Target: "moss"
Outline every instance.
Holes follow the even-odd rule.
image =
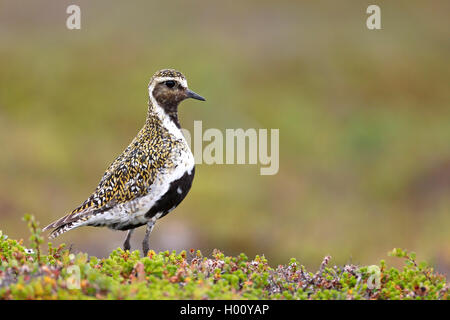
[[[166,251],[158,253],[150,250],[146,257],[140,257],[139,251],[128,252],[119,248],[111,252],[109,257],[100,259],[81,252],[73,254],[63,244],[56,248],[48,242],[48,254],[43,256],[40,246],[42,242],[38,225],[32,216],[27,216],[26,220],[31,232],[31,250],[25,248],[22,240],[18,241],[9,238],[0,232],[0,299],[444,299],[449,300],[449,287],[444,276],[438,274],[424,262],[418,263],[415,254],[399,249],[394,249],[389,254],[404,260],[404,268],[388,268],[382,259],[379,265],[365,266],[348,265],[328,267],[331,257],[325,257],[317,273],[309,272],[293,257],[288,264],[271,267],[265,256],[256,256],[252,261],[244,254],[235,257],[227,256],[215,249],[211,257],[204,257],[199,250],[183,251],[179,253]]]

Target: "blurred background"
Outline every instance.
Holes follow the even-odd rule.
[[[247,1],[243,2],[179,1],[30,1],[2,0],[0,7],[0,229],[11,237],[28,240],[29,234],[22,218],[25,213],[35,214],[42,227],[80,205],[96,187],[105,169],[128,144],[144,123],[147,109],[147,83],[153,73],[162,68],[177,68],[186,75],[193,90],[206,97],[207,102],[187,101],[180,106],[181,125],[192,131],[194,120],[203,120],[203,128],[278,128],[280,132],[280,170],[275,176],[261,176],[257,165],[198,165],[192,190],[181,205],[157,224],[151,236],[151,247],[156,250],[200,249],[207,255],[216,247],[231,255],[244,252],[250,256],[263,253],[273,265],[287,263],[292,256],[315,271],[325,255],[330,254],[335,264],[353,263],[376,264],[395,246],[417,251],[419,260],[426,259],[442,273],[450,274],[450,42],[449,1],[377,1],[381,8],[382,30],[372,31],[366,27],[368,1]],[[102,228],[85,227],[69,232],[53,241],[57,244],[63,242],[93,255],[104,256],[122,244],[126,233]],[[81,30],[68,30],[66,8],[70,3],[81,6]],[[144,227],[134,235],[133,248],[140,249]],[[398,261],[387,257],[387,262],[395,265]]]

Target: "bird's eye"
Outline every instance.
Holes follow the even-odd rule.
[[[175,85],[175,81],[169,80],[170,81],[166,81],[165,83],[168,88],[173,88]]]

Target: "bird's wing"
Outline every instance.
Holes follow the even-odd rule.
[[[152,184],[159,169],[165,165],[165,159],[155,158],[155,152],[147,147],[139,141],[137,136],[125,150],[107,169],[95,191],[84,203],[67,215],[55,221],[43,229],[44,231],[53,228],[57,228],[69,223],[80,220],[85,220],[93,214],[97,214],[108,210],[119,204],[141,197],[147,193],[147,188]]]

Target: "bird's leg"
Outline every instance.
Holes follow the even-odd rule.
[[[131,230],[128,230],[126,238],[124,244],[123,244],[125,252],[126,250],[130,250],[131,246],[130,245],[130,240],[131,236],[134,231],[134,229],[129,229]]]
[[[148,255],[147,254],[149,250],[149,237],[153,229],[155,222],[153,221],[149,221],[146,226],[146,231],[143,242],[142,243],[143,249],[143,253],[144,257]]]

